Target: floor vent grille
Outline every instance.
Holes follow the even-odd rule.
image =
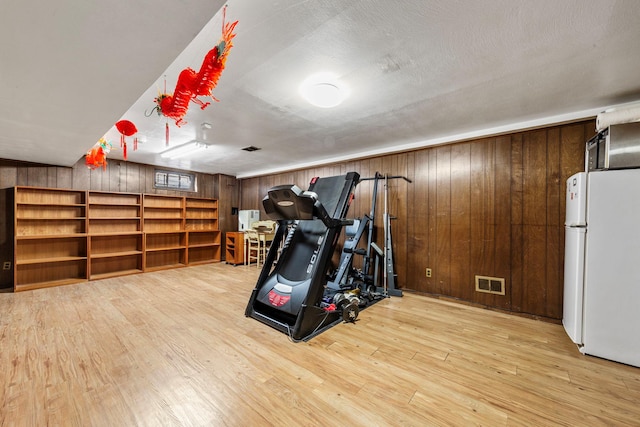
[[[481,292],[501,295],[505,295],[505,279],[485,276],[481,276],[475,275],[475,288],[477,292]]]

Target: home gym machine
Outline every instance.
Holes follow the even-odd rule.
[[[376,173],[374,178],[360,179],[359,173],[351,172],[345,175],[323,178],[313,178],[307,192],[294,185],[282,185],[271,188],[263,200],[266,215],[278,222],[278,227],[257,282],[244,314],[289,335],[295,341],[308,339],[341,321],[356,321],[360,308],[371,302],[391,295],[402,296],[401,291],[395,288],[392,253],[390,235],[385,227],[385,246],[383,251],[373,241],[375,210],[378,181],[386,177]],[[370,214],[355,220],[345,218],[356,186],[362,180],[374,180],[373,200]],[[343,227],[346,235],[338,267],[334,272],[329,272],[332,258]],[[362,270],[353,269],[353,255],[360,255],[364,257]],[[366,249],[356,247],[366,231],[368,235]],[[381,287],[378,271],[383,259],[384,281]],[[385,180],[385,221],[387,221],[386,184]],[[376,266],[370,275],[372,260]]]
[[[332,280],[328,281],[327,288],[332,289],[358,289],[368,291],[366,295],[370,300],[372,295],[381,294],[385,297],[390,296],[402,296],[402,291],[396,287],[397,274],[395,272],[391,231],[391,219],[395,219],[389,213],[389,180],[401,178],[410,183],[413,182],[404,176],[395,176],[383,175],[377,172],[372,178],[361,178],[360,181],[373,181],[372,201],[370,213],[362,218],[354,220],[354,225],[346,227],[346,233],[347,239],[344,243],[338,270]],[[375,230],[374,223],[376,212],[378,185],[379,181],[384,181],[384,205],[383,222],[384,244],[382,249],[374,241]],[[363,256],[362,270],[353,269],[352,263],[354,254]],[[356,247],[364,233],[367,228],[367,243],[364,249]],[[381,261],[383,266],[382,284],[379,275]],[[373,267],[373,275],[369,274]]]
[[[396,296],[402,296],[402,291],[396,288],[396,283],[397,275],[395,272],[392,244],[391,223],[391,219],[396,219],[389,214],[389,180],[396,179],[402,179],[409,183],[413,182],[405,176],[396,176],[382,175],[376,172],[375,179],[377,184],[377,180],[384,179],[384,211],[383,218],[384,242],[383,258],[384,256],[384,272],[383,287],[385,295]]]

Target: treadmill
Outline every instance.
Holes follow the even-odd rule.
[[[322,301],[332,257],[342,228],[353,223],[346,215],[360,177],[355,171],[344,175],[322,178],[315,177],[311,180],[308,190],[304,191],[294,185],[282,185],[271,188],[263,200],[263,205],[267,216],[278,222],[278,227],[261,272],[244,314],[287,334],[294,341],[307,340],[342,320],[341,312],[327,308]]]

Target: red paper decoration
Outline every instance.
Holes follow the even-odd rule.
[[[131,121],[127,120],[121,120],[116,123],[116,127],[120,133],[124,136],[131,136],[138,132],[136,127]]]
[[[131,121],[127,120],[119,120],[115,125],[121,135],[121,148],[123,148],[123,156],[124,160],[127,160],[127,144],[124,136],[131,136],[137,133],[137,129],[135,125]],[[134,151],[137,150],[137,138],[134,138]]]
[[[238,21],[225,24],[226,6],[223,12],[223,21],[222,36],[219,42],[205,56],[198,72],[188,67],[180,72],[173,95],[165,93],[161,94],[155,99],[157,112],[168,118],[173,119],[178,127],[186,123],[183,119],[187,112],[190,100],[199,105],[201,109],[205,109],[211,103],[200,100],[197,96],[210,96],[214,101],[218,101],[212,94],[213,89],[215,88],[224,69],[228,53],[232,46],[232,40],[235,36],[234,30]]]
[[[86,153],[85,162],[88,168],[92,169],[96,169],[101,167],[106,171],[107,164],[106,155],[110,152],[111,144],[102,138]]]

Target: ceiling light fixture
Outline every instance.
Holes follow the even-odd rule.
[[[165,151],[160,154],[161,157],[167,159],[175,159],[188,156],[195,153],[200,151],[200,150],[208,148],[208,144],[193,140],[181,145],[173,147]]]
[[[303,98],[313,105],[323,108],[331,108],[337,106],[345,100],[349,93],[347,88],[335,75],[328,73],[320,73],[310,76],[304,80],[300,86],[299,91]]]

